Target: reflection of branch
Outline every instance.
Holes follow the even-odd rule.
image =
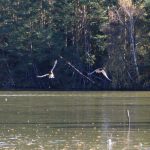
[[[67,64],[75,70],[82,76],[94,84],[95,82],[91,79],[85,75],[73,65],[68,61],[66,61],[62,56],[58,56],[62,59],[64,59]]]
[[[111,139],[108,139],[107,142],[107,148],[108,150],[112,150],[112,146],[113,144]]]
[[[127,111],[128,123],[128,128],[127,139],[127,143],[129,149],[130,141],[130,113],[128,109]]]
[[[130,113],[128,109],[126,110],[128,121],[128,125],[127,138],[125,141],[125,145],[127,145],[121,150],[129,150],[130,148]],[[141,149],[140,148],[140,150],[141,150]]]
[[[127,114],[128,120],[129,130],[130,128],[130,114],[129,110],[127,110]]]

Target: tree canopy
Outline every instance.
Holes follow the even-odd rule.
[[[41,0],[37,1],[33,0],[28,0],[24,1],[20,0],[0,0],[0,7],[1,14],[0,19],[0,67],[1,71],[0,76],[0,89],[40,89],[63,90],[146,90],[150,90],[150,4],[150,0],[107,0],[105,1],[97,0]],[[37,78],[37,76],[47,73],[53,68],[54,63],[57,59],[58,62],[53,71],[55,78]],[[88,74],[98,68],[102,68],[107,74],[111,80],[110,82],[102,73],[100,74],[95,72],[91,75]]]

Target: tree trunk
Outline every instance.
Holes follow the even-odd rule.
[[[133,16],[131,16],[129,22],[130,30],[130,34],[129,32],[130,36],[130,48],[132,59],[131,57],[133,64],[136,75],[136,78],[139,79],[139,70],[137,62],[136,50],[135,43],[134,28],[134,21]]]

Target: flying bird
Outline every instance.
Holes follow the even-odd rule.
[[[39,76],[38,74],[37,78],[41,78],[49,76],[48,77],[49,79],[54,78],[55,78],[54,73],[53,72],[57,64],[57,60],[55,60],[53,67],[49,72],[49,73],[42,75]]]
[[[108,76],[106,72],[103,68],[98,68],[93,71],[87,74],[89,75],[93,75],[91,74],[95,73],[102,74],[100,73],[104,74],[102,75],[105,76],[105,78],[107,78],[110,82],[111,80]]]

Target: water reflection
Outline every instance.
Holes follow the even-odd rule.
[[[1,101],[0,110],[0,149],[15,150],[150,150],[150,102],[148,96],[144,97],[144,95],[140,93],[141,97],[136,94],[136,97],[131,96],[129,92],[129,98],[123,94],[126,97],[121,97],[120,94],[111,93],[110,97],[108,92],[105,96],[105,94],[97,92],[89,94],[90,93],[78,93],[66,95],[63,93],[57,93],[58,96],[54,95],[50,96],[50,94],[46,96],[38,94],[38,97],[33,91],[33,95],[21,97],[16,94],[13,97],[9,96],[9,98],[0,96],[0,103]]]
[[[29,125],[1,125],[0,144],[0,149],[11,149],[9,150],[18,149],[25,150],[29,149],[38,150],[51,150],[49,149],[58,150],[149,150],[150,148],[150,143],[149,139],[150,135],[150,130],[148,129],[145,130],[141,129],[122,130],[121,128],[109,128],[109,130],[104,131],[100,128],[92,127],[94,128],[52,128],[47,125],[31,125],[27,124]],[[108,140],[108,135],[110,135],[110,137]]]

